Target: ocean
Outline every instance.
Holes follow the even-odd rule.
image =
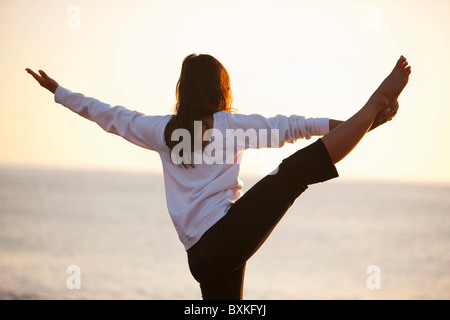
[[[0,172],[0,299],[201,299],[200,288],[189,272],[185,250],[178,238],[166,208],[162,174],[141,172],[15,168],[1,167]],[[246,271],[244,299],[450,299],[450,186],[372,181],[361,181],[339,178],[328,182],[311,186],[294,204],[259,251],[249,260]],[[257,177],[243,176],[245,191],[257,181]]]

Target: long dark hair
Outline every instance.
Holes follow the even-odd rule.
[[[170,150],[179,142],[171,140],[172,132],[176,129],[187,129],[193,138],[194,136],[194,121],[202,121],[203,126],[210,129],[210,122],[206,119],[210,119],[215,112],[222,111],[232,111],[231,105],[232,101],[232,97],[229,74],[223,65],[217,59],[210,55],[204,54],[190,54],[183,60],[181,72],[176,88],[176,102],[174,114],[165,129],[165,141]]]

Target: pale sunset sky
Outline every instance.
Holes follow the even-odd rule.
[[[258,113],[268,116],[279,114],[324,117],[345,120],[360,108],[391,70],[400,55],[404,55],[412,66],[411,80],[399,99],[400,109],[395,119],[367,136],[352,154],[337,165],[340,175],[348,177],[450,183],[450,92],[449,88],[450,64],[449,18],[450,4],[448,0],[297,1],[277,0],[178,1],[72,0],[0,0],[0,68],[2,75],[0,90],[0,166],[5,170],[9,165],[69,168],[160,170],[161,166],[158,154],[130,144],[121,138],[105,132],[95,124],[54,103],[52,94],[42,88],[24,69],[44,70],[64,87],[115,105],[119,105],[151,115],[169,114],[175,102],[174,93],[183,58],[190,53],[208,53],[219,59],[229,71],[235,106],[241,113]],[[298,142],[283,149],[277,156],[282,157],[309,144],[311,140]],[[255,170],[255,166],[243,167],[244,172]]]

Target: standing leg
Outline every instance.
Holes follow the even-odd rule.
[[[225,216],[207,231],[195,245],[187,251],[190,269],[194,277],[200,284],[204,299],[241,299],[242,295],[244,270],[246,262],[264,242],[299,195],[311,184],[328,180],[337,176],[337,172],[322,141],[318,141],[299,151],[282,161],[276,174],[268,175],[258,182],[237,201],[231,207]]]

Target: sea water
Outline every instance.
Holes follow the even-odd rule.
[[[0,299],[201,299],[200,288],[189,272],[185,250],[177,236],[166,207],[162,175],[145,172],[39,169],[1,167],[0,172]],[[356,181],[340,178],[325,183],[311,186],[294,204],[259,251],[249,260],[246,271],[244,299],[450,299],[450,186],[400,183],[376,181]],[[248,190],[258,179],[244,176],[244,190]]]

